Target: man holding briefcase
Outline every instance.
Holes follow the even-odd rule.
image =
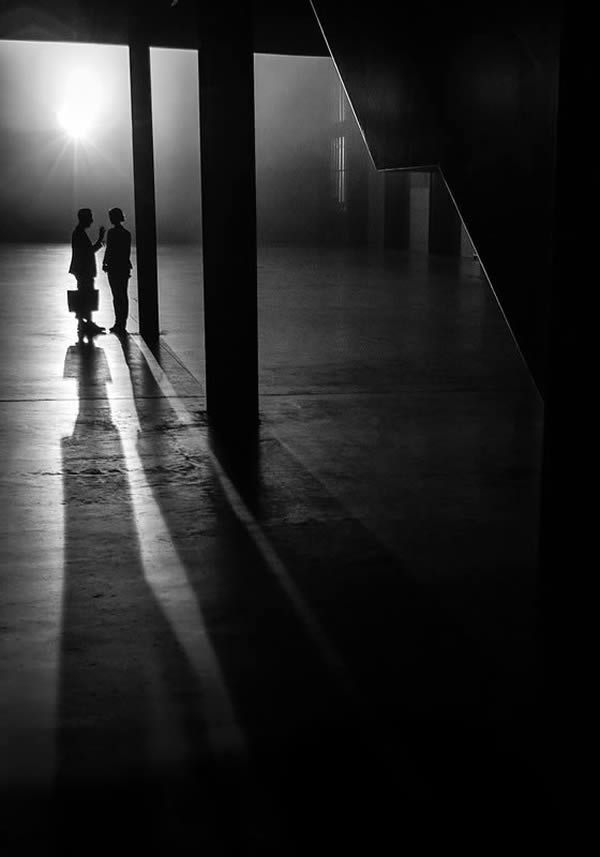
[[[94,289],[94,282],[97,272],[95,254],[103,245],[105,229],[102,225],[99,229],[98,240],[93,245],[86,231],[94,221],[91,209],[82,207],[77,213],[78,223],[72,234],[72,256],[69,271],[76,278],[78,294],[78,306],[75,314],[78,320],[78,336],[105,333],[105,329],[94,323],[92,319],[92,313],[97,307],[95,303],[97,295]]]

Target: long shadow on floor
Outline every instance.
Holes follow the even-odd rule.
[[[104,351],[91,342],[69,347],[65,360],[65,376],[77,379],[79,410],[72,435],[62,441],[65,517],[65,572],[59,690],[57,750],[58,764],[55,816],[56,854],[185,853],[189,825],[210,854],[230,854],[240,848],[237,819],[240,797],[232,783],[236,779],[216,765],[208,746],[202,698],[186,657],[145,578],[127,468],[121,438],[113,422],[107,388],[111,376]],[[174,752],[171,759],[169,743],[175,733],[184,735],[191,762],[183,764]],[[201,766],[202,777],[195,776],[194,766]]]
[[[494,668],[424,591],[413,583],[399,562],[272,438],[263,438],[254,465],[238,469],[239,457],[218,446],[220,462],[259,521],[311,616],[343,663],[343,680],[332,673],[309,630],[226,498],[201,448],[210,438],[199,421],[198,450],[178,437],[177,422],[146,369],[140,350],[129,340],[124,346],[142,430],[138,445],[149,480],[168,461],[172,463],[168,478],[155,483],[155,497],[201,608],[250,748],[251,781],[267,798],[270,816],[280,821],[283,852],[293,854],[314,850],[340,853],[354,845],[378,854],[390,840],[408,853],[433,854],[450,843],[469,854],[537,853],[542,829],[547,830],[546,803],[523,732],[525,722],[497,724],[489,697]],[[299,525],[271,526],[269,519],[283,520],[298,496],[311,503],[315,516]],[[268,473],[274,461],[286,482],[278,485]],[[163,430],[155,431],[158,411]]]

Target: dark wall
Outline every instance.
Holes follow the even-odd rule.
[[[551,10],[533,14],[526,4],[511,11],[506,6],[498,16],[472,15],[470,30],[455,33],[443,91],[444,122],[448,137],[440,158],[442,169],[470,231],[488,275],[539,386],[546,389],[547,330],[552,272],[552,250],[556,105],[558,65],[558,28]]]
[[[329,53],[309,0],[271,0],[253,0],[254,26],[254,49],[255,53],[297,56],[329,57]]]
[[[314,0],[313,6],[378,168],[439,165],[532,373],[542,392],[545,384],[546,334],[551,264],[556,95],[559,49],[558,4],[525,2],[496,4],[424,2],[410,7],[379,0],[369,3],[369,15],[341,15],[335,0]]]

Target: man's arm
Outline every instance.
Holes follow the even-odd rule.
[[[112,235],[110,230],[106,237],[106,248],[105,253],[103,259],[102,268],[103,272],[108,270],[108,264],[110,261],[111,253],[111,249]]]
[[[101,226],[99,229],[99,234],[96,243],[92,245],[93,252],[96,252],[103,246],[104,242],[105,227]]]

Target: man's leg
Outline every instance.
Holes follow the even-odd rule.
[[[127,292],[128,282],[126,277],[113,275],[109,278],[109,282],[113,296],[113,302],[115,317],[115,321],[111,330],[115,332],[125,331],[128,313],[128,297]]]
[[[89,307],[88,304],[88,294],[89,290],[88,281],[84,279],[77,279],[76,283],[78,294],[78,312],[75,314],[78,322],[77,329],[78,336],[80,340],[87,332],[88,316]]]
[[[114,331],[117,325],[118,311],[118,303],[117,282],[115,276],[108,273],[108,280],[112,296],[113,304],[114,317],[114,321],[113,325],[109,330]]]
[[[78,280],[77,286],[82,296],[81,301],[81,312],[83,332],[90,334],[105,332],[103,328],[97,325],[93,322],[94,280],[94,277]]]
[[[128,277],[124,275],[120,280],[118,286],[118,309],[117,324],[120,330],[125,331],[128,317],[129,306],[128,297]]]

